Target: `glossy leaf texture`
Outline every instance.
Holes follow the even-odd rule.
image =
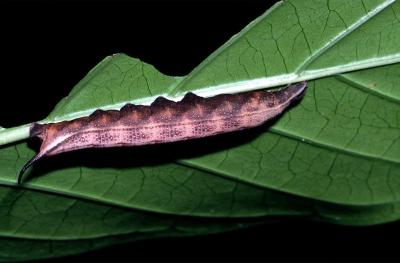
[[[108,245],[122,243],[136,240],[162,237],[200,235],[215,233],[254,226],[261,224],[264,220],[260,219],[239,220],[235,219],[207,219],[192,217],[177,217],[124,209],[100,204],[83,200],[29,190],[16,189],[9,187],[0,187],[0,193],[2,204],[0,211],[0,225],[1,239],[0,260],[9,261],[22,259],[29,260],[40,258],[64,256],[97,249]]]
[[[128,102],[147,104],[161,95],[177,100],[189,90],[203,96],[273,87],[308,79],[309,88],[304,99],[275,122],[255,129],[204,139],[167,145],[133,148],[81,151],[47,159],[31,169],[21,187],[15,188],[15,177],[21,166],[35,154],[24,142],[0,148],[0,243],[0,260],[19,260],[72,254],[132,240],[165,236],[204,234],[230,230],[270,222],[277,216],[303,217],[345,225],[368,225],[394,221],[400,218],[400,90],[397,86],[400,78],[400,15],[400,3],[391,1],[344,1],[336,1],[288,1],[280,2],[254,21],[212,54],[188,75],[183,77],[165,76],[149,64],[122,54],[107,57],[88,73],[42,122],[58,121],[88,115],[97,108],[117,109]],[[18,248],[28,243],[33,249],[24,257],[17,253]]]

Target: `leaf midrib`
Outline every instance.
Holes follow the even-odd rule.
[[[389,0],[379,5],[374,9],[367,13],[349,27],[348,27],[332,40],[322,47],[315,52],[295,70],[296,74],[300,75],[305,72],[308,66],[338,43],[340,41],[349,35],[365,23],[387,8],[390,5],[396,1],[394,0]],[[291,2],[287,2],[291,5],[295,8]]]
[[[309,143],[315,146],[317,146],[323,148],[327,148],[331,150],[340,151],[342,151],[347,154],[352,154],[352,155],[356,154],[360,157],[374,159],[374,160],[378,159],[380,159],[375,156],[372,156],[359,153],[350,152],[347,150],[320,143],[314,143],[316,142],[310,143],[309,141],[305,141],[305,143]],[[297,136],[290,134],[280,134],[293,139],[299,140],[299,138],[294,138]],[[397,165],[400,163],[382,158],[381,160],[387,162],[392,162]],[[44,192],[49,192],[47,188],[42,189],[40,186],[37,190],[44,190]],[[10,183],[4,183],[1,179],[1,184],[14,186]],[[177,87],[178,87],[182,85],[184,84],[181,84],[186,82],[186,77],[183,82],[178,84]],[[385,2],[387,6],[395,1],[390,1],[392,2]],[[273,129],[270,131],[277,133],[279,133],[279,131]],[[89,200],[87,196],[82,196],[84,200]],[[94,198],[93,200],[97,202],[99,202],[99,200],[99,199]],[[329,46],[327,49],[323,50],[323,51],[320,55],[330,48]],[[35,187],[30,186],[26,188],[30,190],[30,187],[35,188]],[[54,193],[59,193],[61,192],[54,191]],[[366,19],[363,23],[368,20],[370,19]],[[104,202],[104,200],[101,200],[100,202]],[[367,15],[363,17],[368,17],[368,15]],[[221,175],[218,172],[217,175]],[[239,178],[238,181],[242,181]],[[116,204],[111,202],[110,204]],[[384,8],[380,10],[380,11],[385,9]],[[71,196],[71,195],[66,194],[68,195],[66,196]],[[253,26],[256,24],[254,22]],[[328,148],[328,147],[332,147],[333,148]],[[370,16],[370,18],[372,17],[374,16]],[[64,194],[64,192],[61,193]],[[251,28],[250,26],[249,29]],[[350,33],[349,31],[348,34]],[[300,143],[302,142],[301,140]],[[133,207],[128,207],[131,208]],[[150,210],[153,211],[155,210]]]
[[[399,165],[400,161],[396,161],[373,155],[353,151],[330,144],[308,140],[303,140],[303,137],[289,133],[282,129],[271,127],[269,131],[282,136],[298,141],[298,143],[305,143],[313,146],[343,154],[349,155],[354,157],[372,160],[377,160],[395,165]],[[259,183],[239,178],[234,177],[221,171],[212,170],[205,168],[201,168],[191,163],[184,160],[177,160],[177,164],[191,167],[200,171],[205,171],[224,178],[228,177],[242,183],[246,183],[258,187],[282,191],[293,195],[304,196],[299,194],[286,191]],[[75,193],[71,194],[67,191],[48,188],[47,187],[35,186],[29,183],[28,188],[25,184],[25,188],[69,196],[78,197],[84,200],[89,200],[118,206],[132,209],[132,206],[102,199],[94,198]],[[384,99],[397,100],[387,95],[381,95],[381,93],[373,91],[365,86],[365,91],[369,91],[370,94],[374,96],[384,97]],[[135,207],[141,210],[167,214],[167,212],[160,210],[155,210],[140,206]],[[0,178],[0,185],[15,186],[15,185]],[[331,200],[326,200],[322,198],[321,200],[331,203],[350,205],[353,203],[334,202]],[[342,75],[337,75],[338,79],[342,78],[349,79]],[[371,204],[365,204],[356,203],[352,205],[369,205]],[[391,202],[376,203],[381,204],[391,203]],[[358,89],[357,85],[353,85]],[[362,84],[357,83],[358,85]]]

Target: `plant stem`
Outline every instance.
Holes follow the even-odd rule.
[[[26,124],[24,125],[23,125],[11,128],[3,129],[0,130],[0,145],[3,145],[11,143],[29,138],[30,126],[30,124]]]

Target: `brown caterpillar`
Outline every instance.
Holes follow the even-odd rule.
[[[122,146],[134,146],[179,141],[215,135],[258,126],[278,115],[294,101],[302,97],[306,88],[306,82],[301,82],[277,91],[254,91],[235,94],[223,94],[208,98],[200,97],[190,92],[185,95],[181,101],[175,102],[159,96],[150,106],[127,104],[119,110],[97,110],[89,116],[56,123],[42,124],[33,123],[30,129],[30,137],[39,137],[42,142],[39,153],[24,165],[19,174],[17,180],[19,184],[25,170],[34,163],[43,157],[84,148],[96,148]]]

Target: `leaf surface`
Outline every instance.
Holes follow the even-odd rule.
[[[161,95],[178,101],[188,90],[204,96],[274,87],[308,79],[309,87],[304,99],[275,122],[252,130],[171,145],[78,152],[47,159],[30,170],[21,189],[14,188],[16,173],[35,153],[24,142],[0,148],[0,229],[1,243],[7,243],[8,238],[18,238],[0,250],[0,258],[6,260],[20,259],[17,248],[30,243],[33,248],[24,259],[42,258],[56,242],[61,247],[50,256],[78,253],[122,241],[118,238],[105,238],[109,235],[126,235],[126,241],[162,235],[175,235],[177,222],[185,226],[189,234],[203,234],[237,228],[249,219],[257,223],[270,221],[273,216],[301,216],[340,224],[359,225],[377,224],[397,220],[400,216],[400,93],[398,87],[400,72],[400,3],[391,1],[345,1],[320,1],[281,1],[233,37],[185,77],[174,77],[163,75],[150,65],[122,54],[107,57],[88,73],[42,122],[60,121],[89,115],[96,109],[118,109],[126,103],[148,104]],[[66,248],[65,239],[74,239],[70,250]]]

